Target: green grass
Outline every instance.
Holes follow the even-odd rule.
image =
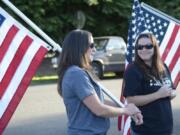
[[[33,77],[32,82],[31,80],[31,85],[47,84],[53,83],[57,83],[58,77],[57,75],[48,75],[46,76],[37,76]],[[105,72],[104,77],[114,77],[115,75],[115,73],[111,72],[107,73],[106,74]]]
[[[57,75],[53,75],[51,76],[40,76],[42,77],[38,76],[40,77],[36,76],[32,78],[34,79],[31,80],[35,81],[48,80],[57,80],[58,78],[58,76]]]
[[[107,72],[109,73],[105,73],[104,76],[105,77],[114,77],[116,74],[112,72]]]
[[[49,76],[37,76],[33,77],[33,78],[30,85],[39,85],[50,84],[57,83],[58,77],[57,75],[53,75]]]
[[[31,80],[36,81],[49,80],[57,80],[58,78],[58,76],[56,75],[52,75],[50,76],[37,76],[33,77],[33,79]],[[106,74],[105,72],[104,77],[111,77],[115,76],[115,73],[111,72],[107,73]]]

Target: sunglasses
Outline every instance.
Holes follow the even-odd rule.
[[[88,46],[92,49],[94,48],[94,43],[92,43]]]
[[[148,49],[152,49],[153,47],[153,45],[152,44],[140,45],[141,44],[137,45],[136,49],[139,50],[143,50],[143,48]]]

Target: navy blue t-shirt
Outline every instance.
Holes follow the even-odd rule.
[[[108,118],[101,117],[97,116],[90,111],[83,102],[84,99],[89,96],[95,93],[97,94],[101,102],[104,102],[104,99],[103,94],[100,88],[90,77],[84,70],[76,66],[71,66],[66,72],[63,78],[62,85],[62,92],[64,103],[66,107],[67,117],[68,115],[68,135],[105,135],[106,133],[109,128],[110,123]]]
[[[137,126],[135,125],[134,121],[131,122],[131,126],[132,130],[138,133],[140,133],[144,135],[166,135],[172,133],[173,125],[172,110],[169,96],[165,98],[162,98],[152,102],[146,105],[142,106],[139,107],[142,113],[144,122],[143,125]],[[154,78],[150,79],[144,76],[144,74],[140,68],[135,64],[133,64],[129,66],[124,75],[125,84],[125,88],[124,89],[123,94],[125,97],[139,95],[145,95],[153,93],[159,90],[159,89],[163,84],[167,84],[171,87],[172,86],[172,82],[169,74],[160,80]]]

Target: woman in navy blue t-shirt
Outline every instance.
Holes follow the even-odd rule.
[[[125,85],[123,94],[126,98],[129,103],[133,103],[138,106],[141,111],[143,115],[143,119],[144,123],[138,126],[132,120],[131,125],[131,129],[132,135],[172,135],[173,125],[172,110],[170,100],[175,97],[175,92],[169,71],[165,64],[161,61],[158,44],[156,38],[150,33],[142,33],[136,38],[135,51],[135,62],[128,67],[124,75]]]

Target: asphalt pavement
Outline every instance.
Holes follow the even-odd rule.
[[[67,135],[66,132],[67,128],[66,123],[67,125],[67,116],[66,118],[65,108],[62,99],[58,94],[56,88],[56,82],[51,84],[31,85],[27,90],[19,105],[16,110],[7,127],[5,130],[3,135]],[[180,133],[180,84],[177,89],[177,96],[172,102],[173,111],[174,117],[174,134],[172,135],[179,135]],[[121,91],[122,79],[120,78],[111,78],[109,79],[105,79],[100,81],[101,85],[102,84],[112,92],[115,97],[119,98]],[[111,118],[111,127],[109,130],[108,135],[121,135],[121,132],[118,131],[117,126],[117,118],[113,118],[112,120]]]

